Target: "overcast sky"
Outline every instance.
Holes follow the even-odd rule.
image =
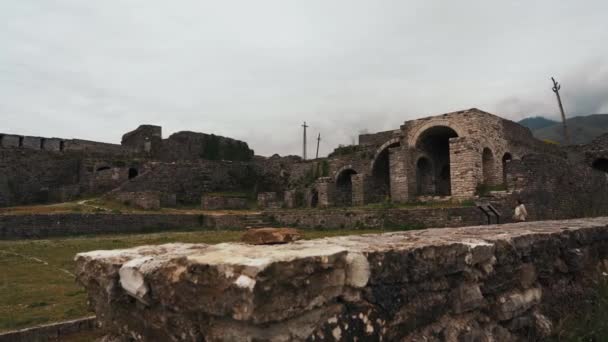
[[[608,1],[516,1],[374,0],[178,1],[154,0],[94,1],[72,0],[0,0],[0,132],[85,139],[119,143],[122,134],[144,123],[162,125],[164,137],[181,130],[208,132],[244,140],[260,155],[301,153],[301,124],[305,119],[309,125],[309,155],[314,153],[314,138],[320,131],[322,156],[340,144],[350,144],[362,130],[371,132],[397,128],[404,120],[475,107],[515,120],[531,115],[544,114],[557,117],[557,108],[549,77],[554,76],[562,83],[563,98],[568,115],[608,112]]]

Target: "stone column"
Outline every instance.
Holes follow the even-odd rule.
[[[390,190],[391,200],[394,202],[406,202],[408,199],[408,190],[406,166],[406,152],[400,147],[389,148],[389,166]]]
[[[322,177],[317,179],[316,184],[316,188],[318,192],[318,207],[327,207],[335,205],[336,190],[336,186],[333,178],[329,177]]]
[[[352,202],[353,206],[360,206],[365,204],[365,175],[361,174],[354,174],[351,176],[352,188]]]
[[[464,137],[449,138],[450,162],[451,194],[453,198],[460,199],[465,199],[475,197],[476,188],[482,178],[482,164],[481,153],[479,150],[479,142],[470,138]]]
[[[296,200],[297,196],[297,190],[293,189],[291,190],[286,190],[284,193],[284,199],[285,207],[288,208],[294,208],[298,205]]]

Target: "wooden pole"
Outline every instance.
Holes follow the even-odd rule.
[[[319,146],[321,138],[320,137],[320,132],[317,139],[316,159],[318,159],[319,150]]]
[[[561,89],[561,85],[552,77],[551,76],[552,83],[553,81],[553,86],[552,90],[556,95],[559,107],[561,114],[563,127],[564,137],[565,144],[570,144],[570,138],[568,132],[565,113],[563,107],[559,91]]]
[[[306,122],[304,122],[302,126],[303,128],[303,159],[305,160],[307,159],[306,150],[307,150],[306,145],[307,140],[306,135],[306,130],[308,126],[307,127]]]

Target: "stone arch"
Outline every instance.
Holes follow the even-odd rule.
[[[507,185],[507,177],[506,166],[513,158],[511,153],[509,152],[505,152],[503,155],[502,160],[502,164],[503,184]]]
[[[357,174],[360,172],[354,168],[351,164],[346,164],[348,165],[344,165],[334,172],[334,180],[337,181],[337,180],[341,173],[342,173],[345,171],[350,170],[354,171],[355,174]]]
[[[495,185],[495,162],[494,155],[491,149],[487,147],[485,147],[482,152],[482,170],[483,184],[488,185]]]
[[[131,167],[128,171],[128,179],[132,179],[138,176],[139,174],[139,170],[137,168]]]
[[[431,125],[423,131],[417,134],[417,139],[414,144],[416,150],[427,158],[429,162],[430,170],[422,169],[419,171],[426,172],[431,172],[429,176],[419,177],[416,174],[416,181],[423,181],[428,183],[420,185],[417,184],[417,188],[423,190],[424,194],[433,195],[447,196],[451,195],[451,172],[450,149],[450,139],[458,137],[458,132],[449,126],[435,125]],[[418,165],[416,165],[416,171],[418,172]],[[415,162],[420,162],[420,159]]]
[[[382,201],[387,198],[390,198],[390,173],[389,150],[391,148],[400,146],[400,138],[394,138],[384,143],[380,148],[377,149],[377,150],[371,164],[371,174],[373,181],[374,194],[373,198],[377,200]]]
[[[400,138],[393,138],[386,142],[377,149],[375,153],[371,163],[371,168],[373,172],[373,170],[374,166],[381,154],[386,151],[389,147],[393,147],[401,145],[400,144]]]
[[[336,204],[348,206],[352,205],[353,201],[352,176],[358,173],[351,167],[342,167],[335,177],[336,189]]]
[[[596,170],[608,173],[608,159],[606,158],[599,158],[595,160],[594,160],[592,164],[592,168]]]
[[[434,184],[434,175],[432,163],[426,156],[421,156],[416,163],[416,176],[417,194],[422,195],[431,194],[435,192]]]
[[[408,139],[408,146],[416,146],[417,142],[419,141],[421,136],[428,130],[434,127],[447,127],[454,131],[458,137],[464,136],[464,130],[460,127],[447,120],[441,119],[436,120],[432,120],[425,123],[416,128],[415,129]]]

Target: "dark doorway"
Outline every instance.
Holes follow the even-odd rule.
[[[420,157],[417,162],[416,172],[417,194],[420,195],[434,194],[435,190],[433,182],[433,169],[431,163],[428,158],[424,157]]]
[[[138,176],[138,170],[135,168],[129,168],[128,173],[128,179],[132,179]]]
[[[596,159],[592,164],[592,168],[603,172],[608,173],[608,159],[604,158],[598,158],[600,159]]]
[[[390,198],[390,172],[389,149],[391,148],[400,146],[399,140],[395,142],[384,147],[380,153],[379,152],[373,162],[372,171],[372,175],[374,182],[374,192],[376,201],[383,201]]]
[[[311,192],[310,206],[313,208],[316,208],[318,205],[319,198],[317,189],[316,191],[314,188]]]
[[[352,201],[352,176],[358,173],[351,169],[347,169],[340,172],[340,173],[336,179],[336,187],[337,193],[336,204],[340,206],[351,206],[353,202]]]
[[[483,184],[488,185],[495,185],[495,168],[494,157],[492,151],[488,148],[484,148],[482,154],[482,164]]]
[[[502,165],[503,179],[503,183],[506,187],[507,183],[507,172],[506,167],[507,169],[507,163],[509,163],[512,159],[512,155],[508,152],[504,154],[502,158]]]
[[[419,194],[447,196],[451,194],[450,156],[449,139],[459,136],[452,128],[445,126],[434,126],[426,130],[420,135],[416,144],[417,149],[424,153],[428,158],[427,162],[430,167],[430,176],[416,177],[417,182],[421,181],[426,183],[418,184],[417,188],[423,191],[418,193]],[[420,166],[426,167],[425,164]],[[423,171],[428,171],[424,168]]]

